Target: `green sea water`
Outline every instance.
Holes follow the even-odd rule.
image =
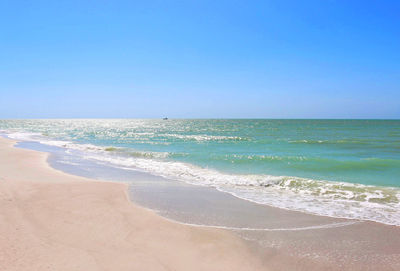
[[[0,130],[9,137],[24,140],[30,140],[71,150],[84,159],[88,159],[127,169],[136,169],[195,184],[211,186],[245,199],[278,207],[331,216],[373,220],[389,224],[400,225],[399,201],[400,173],[400,120],[276,120],[254,119],[227,120],[223,119],[195,120],[157,120],[122,119],[118,120],[0,120]],[[348,211],[340,210],[347,207]]]

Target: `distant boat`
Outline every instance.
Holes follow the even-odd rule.
[[[164,117],[163,120],[168,120],[168,118],[166,117]]]

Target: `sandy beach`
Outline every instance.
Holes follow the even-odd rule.
[[[1,1],[2,64],[0,87],[0,271],[193,271],[400,271],[400,30],[399,1],[114,1]]]
[[[262,205],[253,204],[213,190],[200,191],[194,186],[178,186],[183,192],[169,185],[162,187],[163,191],[149,190],[151,202],[157,203],[157,196],[168,195],[177,201],[167,200],[172,204],[169,208],[178,212],[204,216],[201,212],[212,213],[218,205],[222,208],[218,216],[223,219],[223,212],[228,218],[251,223],[261,223],[259,227],[293,229],[288,231],[235,231],[206,227],[194,227],[169,220],[148,209],[134,204],[136,196],[146,196],[138,185],[131,186],[130,190],[138,190],[138,194],[130,193],[134,198],[129,199],[127,183],[101,181],[68,174],[53,168],[47,163],[48,153],[13,147],[17,142],[0,137],[0,270],[214,270],[398,270],[400,266],[400,228],[379,223],[332,218],[305,214]],[[192,199],[179,198],[186,195]]]
[[[6,271],[17,270],[259,270],[264,269],[260,261],[238,237],[226,231],[210,229],[193,228],[168,221],[149,211],[134,205],[126,198],[127,185],[117,183],[101,182],[68,175],[50,168],[46,162],[47,154],[38,152],[13,148],[13,141],[0,138],[0,270]]]

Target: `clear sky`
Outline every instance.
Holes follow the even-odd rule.
[[[165,116],[184,118],[400,118],[400,1],[266,1],[149,1],[71,1],[10,1],[0,1],[0,118],[57,118],[90,117],[157,118]]]

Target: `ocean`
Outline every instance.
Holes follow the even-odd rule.
[[[374,221],[386,224],[400,226],[400,120],[318,120],[218,119],[171,119],[167,120],[147,119],[83,119],[63,120],[0,120],[0,133],[10,138],[63,148],[68,153],[80,159],[125,170],[136,170],[191,184],[212,187],[245,200],[280,208],[325,216]]]

